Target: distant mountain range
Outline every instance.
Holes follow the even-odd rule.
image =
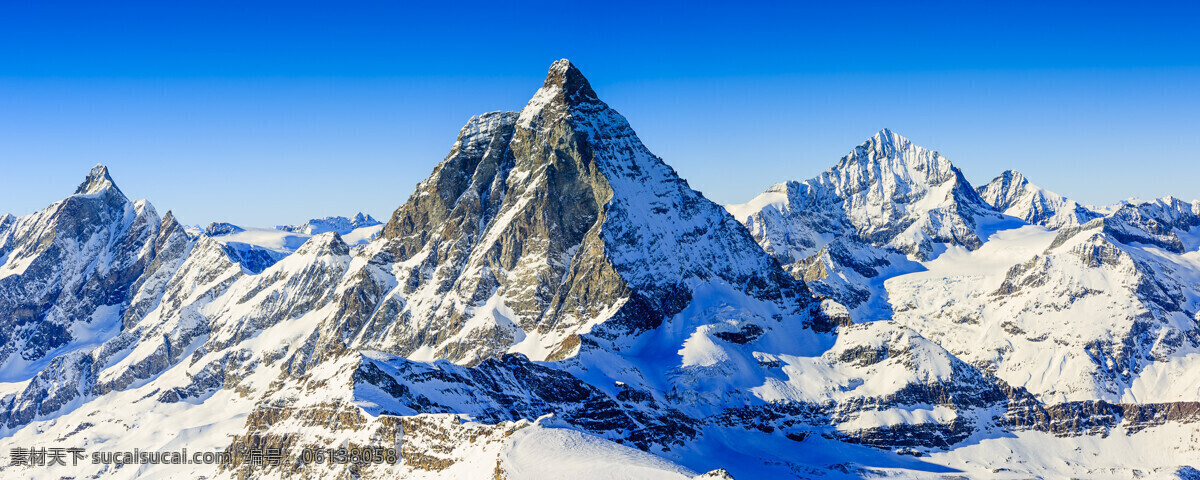
[[[574,64],[560,59],[524,109],[471,117],[446,157],[384,224],[362,213],[264,229],[217,223],[192,229],[143,201],[129,201],[103,165],[93,169],[73,195],[29,216],[0,215],[0,447],[80,447],[87,451],[276,449],[290,453],[281,464],[258,465],[243,455],[226,464],[0,466],[5,478],[738,478],[1200,478],[1200,225],[1200,203],[1169,198],[1097,211],[1043,189],[1010,170],[978,189],[946,158],[884,128],[816,178],[775,185],[745,204],[722,206],[706,199],[643,145],[624,117],[603,102]],[[302,448],[398,448],[394,465],[298,461]]]
[[[224,222],[213,222],[202,229],[196,228],[192,230],[193,234],[207,236],[222,244],[230,258],[241,265],[248,273],[257,274],[298,249],[309,239],[315,235],[323,233],[334,232],[340,235],[350,245],[364,245],[377,236],[382,228],[382,224],[368,215],[359,212],[354,218],[338,217],[328,217],[310,220],[302,225],[280,225],[273,229],[267,228],[243,227]]]

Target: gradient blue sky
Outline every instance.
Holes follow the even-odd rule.
[[[977,185],[1010,168],[1022,171],[1035,183],[1086,203],[1106,204],[1131,196],[1200,198],[1200,9],[1185,3],[828,2],[808,3],[604,2],[460,2],[442,5],[357,1],[318,3],[206,2],[84,3],[9,0],[0,4],[0,211],[26,215],[69,194],[93,164],[107,163],[121,188],[192,225],[222,220],[258,227],[363,211],[386,218],[446,154],[462,124],[474,113],[520,109],[537,89],[553,59],[568,57],[588,76],[600,97],[626,116],[648,146],[699,190],[720,203],[743,202],[779,180],[811,178],[884,126],[949,157]]]

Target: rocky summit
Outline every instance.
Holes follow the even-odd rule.
[[[468,120],[447,155],[383,224],[362,213],[264,230],[218,222],[189,232],[169,212],[160,218],[148,202],[128,200],[106,168],[98,165],[71,196],[29,216],[0,218],[0,448],[58,447],[97,452],[190,450],[232,452],[224,463],[0,465],[4,478],[780,478],[1192,478],[1200,461],[1200,320],[1199,205],[1170,198],[1094,210],[1037,187],[1014,171],[976,189],[947,158],[884,128],[814,179],[779,183],[745,204],[721,206],[704,197],[644,146],[626,119],[602,100],[578,68],[565,59],[554,62],[541,86],[520,111],[484,113]],[[395,456],[387,462],[314,461],[302,452],[369,448]],[[278,462],[255,461],[252,451],[281,452]]]

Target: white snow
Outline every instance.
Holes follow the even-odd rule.
[[[844,432],[853,432],[859,430],[894,426],[903,424],[914,425],[929,423],[949,423],[957,418],[957,414],[951,409],[945,406],[938,405],[930,409],[914,409],[890,408],[883,410],[865,410],[859,413],[853,420],[837,425],[837,429]]]
[[[694,477],[695,473],[652,454],[574,430],[559,428],[530,427],[520,430],[512,435],[501,453],[501,465],[511,478],[527,480],[641,480],[685,480]]]

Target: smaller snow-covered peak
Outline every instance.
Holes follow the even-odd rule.
[[[983,200],[1001,212],[1021,219],[1029,223],[1042,225],[1052,229],[1068,226],[1079,226],[1101,215],[1071,200],[1032,184],[1023,174],[1014,170],[1007,170],[984,186],[977,188],[977,192]]]
[[[75,195],[87,195],[99,193],[110,188],[120,192],[110,175],[107,167],[102,164],[98,164],[91,169],[83,182],[76,188]]]
[[[1023,174],[1015,170],[1006,170],[992,182],[999,181],[1008,185],[1021,186],[1025,186],[1029,184],[1029,182]]]
[[[326,232],[314,236],[308,239],[296,252],[297,255],[349,255],[349,247],[337,232]]]
[[[982,198],[991,205],[1002,211],[1009,209],[1025,192],[1042,192],[1042,189],[1030,184],[1024,175],[1014,170],[1006,170],[986,185],[977,189]]]
[[[854,148],[833,166],[815,178],[806,181],[777,184],[746,204],[732,205],[726,208],[751,231],[757,241],[781,262],[789,263],[800,262],[817,253],[834,238],[847,236],[877,247],[889,246],[918,259],[926,260],[938,255],[940,244],[957,245],[973,250],[982,244],[978,220],[999,221],[1003,218],[980,197],[958,169],[938,152],[924,148],[885,128]]]
[[[373,226],[382,224],[379,221],[369,215],[359,212],[352,218],[340,216],[328,217],[317,219],[312,219],[302,225],[278,225],[276,229],[287,232],[314,235],[329,232],[336,232],[345,235],[356,229]]]
[[[1173,196],[1169,195],[1150,202],[1145,202],[1162,206],[1165,208],[1182,212],[1190,212],[1194,215],[1200,214],[1200,200],[1193,200],[1189,201]]]
[[[204,234],[208,236],[216,236],[227,235],[244,231],[244,228],[225,222],[213,222],[204,228]]]
[[[1166,197],[1148,202],[1123,204],[1103,217],[1105,231],[1121,242],[1128,244],[1134,242],[1155,245],[1175,253],[1182,253],[1188,250],[1194,250],[1200,242],[1192,232],[1196,227],[1200,226],[1200,201],[1186,202],[1173,197]]]
[[[961,203],[968,209],[990,210],[949,159],[935,151],[924,148],[885,128],[856,147],[834,166],[815,179],[805,182],[810,185],[828,187],[839,201],[849,199],[848,207],[858,210],[867,205],[875,207],[870,215],[880,220],[876,214],[894,210],[893,206],[915,207],[919,213],[942,204]]]
[[[352,218],[352,223],[357,224],[376,224],[381,223],[369,215],[359,212]]]
[[[765,191],[748,202],[741,204],[734,204],[726,205],[725,209],[739,221],[744,223],[748,222],[750,217],[764,210],[765,208],[770,207],[777,211],[782,212],[788,208],[788,202],[789,182],[774,184]],[[795,181],[790,183],[798,185]]]

